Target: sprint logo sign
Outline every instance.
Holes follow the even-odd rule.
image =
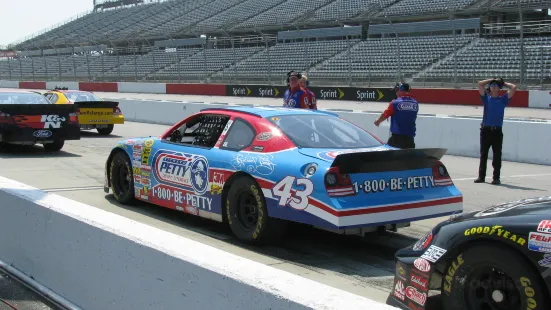
[[[248,96],[252,93],[250,89],[247,87],[232,87],[233,96]]]
[[[261,97],[277,97],[279,94],[280,93],[278,89],[276,88],[259,88],[258,91],[258,95]]]
[[[337,89],[329,90],[320,89],[320,94],[319,98],[324,99],[335,99],[339,100],[343,98],[345,95],[345,93],[339,88],[335,88]]]
[[[360,101],[380,101],[384,96],[384,95],[380,90],[376,89],[377,90],[357,90],[356,95],[356,99]]]
[[[282,94],[285,92],[284,87],[271,86],[267,85],[249,85],[245,86],[237,85],[228,85],[226,92],[228,96],[251,97],[264,97],[271,98],[282,97]]]

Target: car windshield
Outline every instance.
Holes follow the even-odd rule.
[[[289,136],[298,147],[305,148],[367,148],[383,145],[370,134],[362,129],[348,122],[337,117],[324,115],[283,115],[270,118],[270,121],[279,127],[283,132]]]
[[[10,92],[0,92],[0,104],[52,104],[45,97],[40,94],[36,93],[32,93]]]
[[[97,101],[101,101],[101,99],[92,93],[86,92],[66,92],[65,95],[67,99],[73,102],[82,102]]]

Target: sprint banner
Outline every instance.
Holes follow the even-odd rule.
[[[378,101],[389,102],[395,98],[395,94],[390,88],[366,88],[344,87],[311,87],[309,88],[316,96],[317,100],[367,101]],[[255,85],[226,85],[226,96],[248,97],[283,98],[286,88],[287,87],[281,86]]]

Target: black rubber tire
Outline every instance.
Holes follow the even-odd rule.
[[[114,129],[114,125],[113,124],[109,124],[107,128],[97,128],[98,133],[101,135],[107,135],[111,134]]]
[[[135,193],[133,181],[134,181],[133,174],[133,170],[129,159],[125,153],[119,152],[113,157],[110,167],[110,178],[111,188],[113,195],[116,200],[122,204],[127,205],[133,204],[135,201]],[[126,179],[126,182],[123,181]]]
[[[52,143],[44,143],[43,146],[45,150],[56,152],[54,151],[59,151],[63,148],[64,144],[64,140],[59,140]]]
[[[258,185],[252,178],[243,176],[238,179],[231,185],[226,199],[225,210],[228,223],[232,231],[237,238],[245,243],[254,245],[265,244],[277,241],[285,232],[287,222],[279,219],[269,217],[265,198],[261,189]],[[245,216],[240,216],[242,211],[246,211],[246,204],[242,202],[250,195],[248,203],[252,199],[254,202],[257,216],[256,221],[252,220],[249,223],[250,227],[247,227],[242,221]],[[251,212],[254,214],[247,218],[251,219],[255,217],[255,212]]]
[[[445,268],[442,283],[442,310],[483,310],[488,309],[527,310],[541,310],[548,309],[548,294],[537,271],[530,267],[528,261],[515,251],[502,246],[484,244],[468,248],[451,260]],[[490,297],[483,301],[475,295],[469,295],[469,291],[476,291],[478,296],[492,296],[492,292],[496,292],[496,286],[491,290],[484,291],[484,287],[488,283],[509,286],[511,291],[510,295],[502,294],[505,301],[509,298],[517,302],[504,308],[480,307],[483,302],[490,302]],[[502,278],[493,278],[493,282],[486,282],[485,280],[475,279],[478,270],[482,267],[488,271],[488,265],[498,269],[508,276],[509,280]],[[457,261],[460,254],[463,262],[455,269],[453,263]],[[451,269],[453,276],[448,276]]]

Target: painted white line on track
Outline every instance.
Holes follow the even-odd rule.
[[[502,179],[513,178],[521,178],[534,177],[538,177],[551,176],[551,174],[530,174],[528,175],[519,175],[503,176],[499,177]],[[467,178],[452,178],[453,181],[461,181],[474,180],[478,177],[471,177]]]
[[[61,188],[43,189],[42,190],[42,191],[47,192],[54,192],[73,191],[90,190],[94,190],[103,189],[103,186],[87,186],[85,187],[75,187]]]

